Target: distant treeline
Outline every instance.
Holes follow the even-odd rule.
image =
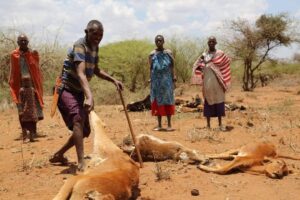
[[[109,44],[102,46],[100,44],[99,57],[99,64],[100,68],[123,82],[127,90],[134,93],[143,90],[149,86],[149,78],[150,70],[148,62],[149,53],[155,48],[154,41],[146,40],[128,40]],[[191,68],[193,63],[197,57],[204,49],[204,43],[196,39],[173,38],[166,38],[165,47],[171,49],[175,57],[175,65],[177,78],[179,82],[188,82],[191,75]],[[44,81],[44,87],[45,95],[51,95],[53,84],[55,83],[55,79],[61,72],[63,61],[66,55],[67,47],[59,45],[56,41],[52,43],[42,44],[34,44],[35,48],[39,53],[40,57],[40,66],[42,69]],[[0,73],[0,101],[4,98],[9,98],[9,90],[7,82],[8,82],[10,60],[10,52],[17,47],[16,41],[16,37],[11,37],[11,35],[2,34],[0,40],[0,62],[1,66]],[[103,87],[107,88],[106,83],[102,82],[99,80],[92,80],[96,83],[91,84],[94,89]],[[100,95],[105,96],[102,91]]]
[[[99,56],[100,56],[99,63],[100,68],[123,82],[125,86],[125,92],[133,96],[140,97],[149,93],[149,79],[150,70],[148,62],[149,53],[155,48],[154,40],[134,40],[136,39],[117,42],[108,44],[104,46],[100,45]],[[180,37],[175,36],[171,38],[165,38],[166,43],[165,47],[171,49],[175,58],[175,68],[177,79],[179,83],[189,83],[193,64],[197,57],[207,48],[206,39],[200,39]],[[62,46],[56,41],[51,43],[37,44],[33,44],[40,55],[40,65],[42,69],[44,81],[44,87],[45,95],[51,95],[52,89],[55,82],[55,78],[60,74],[62,67],[63,61],[66,55],[68,47]],[[17,47],[15,35],[4,34],[0,32],[0,103],[4,98],[10,101],[8,83],[10,52]],[[91,86],[94,92],[95,100],[99,103],[107,103],[112,104],[118,102],[113,84],[93,78]],[[299,71],[297,64],[292,64],[272,62],[268,62],[264,65],[269,66],[263,70],[274,73],[294,73]],[[235,62],[232,65],[232,70],[233,76],[241,80],[243,72],[243,63]],[[217,46],[222,48],[221,43]]]

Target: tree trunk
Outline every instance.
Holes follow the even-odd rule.
[[[246,91],[252,91],[255,86],[254,78],[253,74],[254,76],[254,71],[252,69],[252,60],[250,59],[246,59],[244,62],[244,67],[243,84],[243,90]]]
[[[254,89],[256,86],[254,78],[254,70],[251,69],[250,72],[250,81],[251,79],[250,84],[250,89],[253,90],[254,90]]]
[[[137,79],[137,75],[136,73],[132,79],[131,78],[131,83],[130,90],[131,92],[135,92],[136,88]]]
[[[246,60],[244,63],[244,67],[243,82],[243,90],[246,91],[250,91],[249,83],[250,77],[250,69],[249,62]]]

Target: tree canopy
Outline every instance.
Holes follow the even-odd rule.
[[[254,80],[254,75],[255,71],[259,69],[265,61],[267,61],[270,57],[270,52],[274,49],[280,46],[288,46],[293,42],[297,41],[297,36],[293,30],[293,22],[286,14],[270,15],[264,14],[259,17],[254,23],[250,23],[249,20],[244,19],[232,20],[229,25],[232,36],[227,42],[227,44],[231,49],[235,59],[242,60],[244,65],[243,86],[243,90],[248,91],[253,90],[256,86],[256,80]]]

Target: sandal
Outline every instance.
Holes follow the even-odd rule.
[[[33,136],[35,138],[42,138],[47,137],[47,135],[38,133],[34,133]]]
[[[170,132],[176,130],[171,127],[168,127],[167,126],[166,131]]]
[[[157,127],[152,130],[154,131],[162,131],[164,129],[161,127]]]
[[[219,125],[219,131],[224,132],[228,131],[227,130],[226,126],[221,125],[220,127]]]
[[[53,156],[49,159],[50,164],[51,163],[60,163],[64,165],[68,163],[68,159],[67,158],[62,156],[55,155]]]

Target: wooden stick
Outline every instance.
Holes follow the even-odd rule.
[[[136,152],[138,156],[139,164],[140,162],[140,167],[143,168],[143,163],[139,148],[136,144],[136,138],[134,133],[133,130],[130,119],[129,120],[129,116],[125,105],[124,99],[122,93],[122,92],[123,91],[119,90],[118,89],[120,96],[123,106],[125,113],[127,119],[131,134],[132,140],[133,138],[133,144],[134,142]]]

